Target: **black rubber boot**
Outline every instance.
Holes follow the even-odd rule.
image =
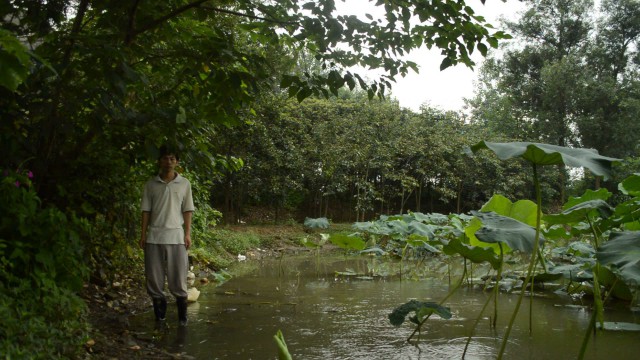
[[[187,318],[187,297],[177,297],[176,300],[177,307],[178,313],[178,318],[180,326],[186,326],[188,321]]]
[[[153,303],[154,312],[156,320],[157,321],[164,321],[166,318],[167,303],[166,298],[154,298],[152,299]]]

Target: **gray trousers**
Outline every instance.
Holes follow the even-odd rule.
[[[187,287],[188,257],[185,245],[181,244],[170,245],[146,243],[144,252],[147,293],[153,298],[165,298],[164,291],[165,276],[167,281],[169,290],[175,297],[187,297]]]

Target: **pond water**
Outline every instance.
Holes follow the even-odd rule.
[[[463,286],[444,304],[452,309],[453,318],[445,320],[433,315],[424,326],[417,345],[406,342],[415,327],[407,321],[398,328],[390,324],[387,316],[396,307],[412,299],[439,302],[448,294],[450,288],[448,278],[441,270],[422,280],[406,280],[412,270],[431,271],[437,264],[402,265],[405,273],[404,280],[397,276],[349,276],[335,272],[381,275],[398,271],[400,265],[363,257],[344,257],[286,256],[282,258],[240,263],[233,273],[242,273],[218,287],[213,284],[200,286],[200,299],[188,307],[189,326],[181,329],[176,326],[174,306],[170,306],[168,314],[168,329],[153,333],[153,311],[138,316],[132,323],[134,330],[141,334],[155,334],[157,345],[172,353],[183,353],[198,359],[277,359],[277,347],[273,337],[281,329],[293,359],[461,359],[467,340],[476,318],[490,294],[476,287]],[[576,359],[590,316],[589,306],[546,290],[543,295],[534,297],[532,335],[529,335],[529,301],[527,297],[523,302],[506,350],[505,359]],[[489,317],[493,315],[492,302],[476,329],[464,359],[494,359],[501,345],[501,339],[517,300],[516,292],[499,296],[497,329],[491,330]],[[587,359],[640,359],[640,332],[616,331],[598,331],[588,345]],[[632,312],[623,304],[607,306],[604,319],[609,322],[640,323],[640,313]]]

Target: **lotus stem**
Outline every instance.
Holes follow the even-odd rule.
[[[496,282],[494,289],[495,296],[494,303],[494,315],[492,323],[493,328],[495,329],[497,325],[498,309],[498,299],[499,287],[499,283],[501,279],[503,266],[504,256],[502,243],[498,243],[500,251],[500,266],[499,266],[497,275]]]
[[[536,164],[533,164],[533,177],[537,204],[538,206],[536,220],[536,230],[534,243],[534,247],[526,276],[514,310],[503,338],[500,350],[497,358],[499,360],[503,357],[508,339],[523,299],[527,286],[531,280],[538,253],[541,222],[541,194],[537,168]],[[531,331],[531,317],[530,319],[530,333]],[[530,296],[534,296],[532,292]]]
[[[476,319],[471,329],[471,332],[468,338],[463,352],[462,359],[464,359],[466,355],[467,350],[474,333],[477,326],[483,314],[495,293],[494,292],[490,292],[489,298],[488,298]],[[497,301],[497,296],[494,302]],[[495,328],[495,323],[494,326]]]
[[[466,258],[464,258],[465,265],[464,268],[462,276],[461,276],[460,280],[454,288],[449,291],[449,292],[445,298],[441,300],[439,304],[441,305],[445,303],[455,292],[459,288],[460,288],[462,284],[467,273],[466,268]],[[420,323],[419,323],[411,334],[407,339],[407,342],[411,342],[409,341],[414,337],[417,332],[419,332],[423,324],[429,319],[430,315],[429,313]]]

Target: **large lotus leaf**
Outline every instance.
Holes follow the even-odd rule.
[[[580,197],[570,197],[568,201],[563,205],[563,210],[566,210],[581,203],[583,203],[592,200],[600,200],[607,201],[611,197],[612,193],[608,191],[608,190],[604,188],[600,188],[599,190],[595,191],[589,189]]]
[[[387,225],[391,230],[390,234],[397,234],[403,237],[404,237],[410,234],[409,224],[404,221],[400,220],[392,220],[387,223]]]
[[[542,232],[547,239],[569,239],[571,238],[571,234],[562,226],[558,225],[553,225],[553,226],[546,228],[542,229]]]
[[[588,169],[596,175],[602,176],[606,179],[610,177],[612,163],[621,161],[620,159],[612,158],[599,155],[597,151],[592,149],[582,149],[570,148],[546,144],[525,142],[497,143],[482,141],[470,147],[467,152],[476,152],[482,149],[488,149],[493,151],[501,160],[505,160],[517,157],[521,157],[536,165],[558,165],[563,164],[572,167],[584,167]]]
[[[450,241],[445,243],[443,247],[443,252],[448,255],[458,254],[474,263],[482,263],[486,262],[490,263],[493,269],[497,270],[500,266],[500,260],[492,249],[473,246],[461,242],[460,238],[455,238]]]
[[[381,222],[379,221],[371,221],[369,222],[357,222],[352,225],[353,228],[360,231],[367,232],[372,234],[383,235],[388,235],[391,233],[391,229]]]
[[[636,173],[623,180],[618,186],[619,190],[623,193],[627,195],[633,196],[635,197],[640,196],[640,174]]]
[[[585,262],[580,263],[563,265],[550,267],[548,270],[548,273],[553,274],[559,274],[563,276],[563,277],[572,281],[587,281],[593,279],[593,275],[590,270],[593,265]]]
[[[432,314],[436,314],[445,319],[450,319],[452,316],[450,309],[433,302],[426,302],[415,300],[410,300],[410,301],[397,307],[393,311],[388,317],[392,325],[399,326],[405,321],[407,315],[411,312],[415,312],[416,316],[412,317],[410,320],[415,323],[419,323],[425,316]]]
[[[544,220],[549,224],[568,224],[581,222],[586,220],[589,215],[593,216],[597,214],[601,217],[605,219],[612,215],[614,210],[604,201],[599,199],[583,202],[565,210],[559,214],[544,215]]]
[[[622,281],[618,281],[618,277],[610,270],[604,266],[600,266],[598,273],[598,280],[599,284],[608,288],[612,296],[619,299],[627,301],[632,301],[633,295],[629,287],[626,283]]]
[[[500,243],[505,244],[511,248],[519,250],[526,253],[532,252],[534,248],[536,231],[535,228],[519,221],[511,218],[492,213],[485,213],[474,211],[471,213],[479,218],[483,225],[475,234],[478,239],[487,243]],[[544,242],[544,237],[540,233],[540,242]]]
[[[330,242],[344,249],[349,250],[362,250],[366,247],[366,242],[360,237],[341,234],[332,234],[330,237]]]
[[[484,212],[493,212],[500,215],[512,218],[532,226],[536,226],[536,217],[537,205],[533,202],[529,200],[521,200],[514,203],[502,195],[496,194],[480,209]],[[482,222],[475,216],[464,230],[469,240],[470,245],[493,249],[496,254],[500,254],[500,246],[494,242],[484,242],[477,238],[476,233],[482,226]],[[511,247],[507,244],[503,244],[502,249],[503,254],[511,251]]]
[[[440,253],[441,251],[433,246],[428,242],[430,242],[429,237],[415,234],[411,234],[406,240],[407,244],[413,247],[417,248],[421,247],[433,253]],[[433,242],[437,244],[440,244],[440,242]]]
[[[511,252],[511,248],[505,244],[503,245],[501,250],[499,245],[496,243],[488,243],[482,241],[476,237],[476,232],[482,228],[482,222],[477,218],[473,218],[464,230],[465,234],[469,240],[469,243],[471,246],[489,249],[496,254],[507,253]]]
[[[415,219],[426,223],[436,224],[443,225],[448,223],[449,219],[446,215],[438,213],[421,214],[423,215],[421,219],[419,219],[417,215],[419,213],[415,213],[416,215]]]
[[[640,232],[617,232],[611,234],[610,239],[597,249],[596,256],[601,265],[607,266],[627,284],[631,288],[636,290],[640,288]]]
[[[487,203],[485,203],[481,209],[482,212],[492,212],[515,219],[531,226],[536,226],[537,206],[533,201],[527,200],[520,200],[514,203],[513,203],[507,198],[496,193]]]
[[[413,221],[409,224],[408,229],[411,234],[416,234],[428,237],[429,239],[433,239],[435,236],[435,230],[441,227],[433,225],[425,224],[417,221]]]
[[[638,198],[634,198],[616,206],[614,213],[614,217],[613,221],[618,224],[624,224],[636,222],[640,219],[640,201]]]

